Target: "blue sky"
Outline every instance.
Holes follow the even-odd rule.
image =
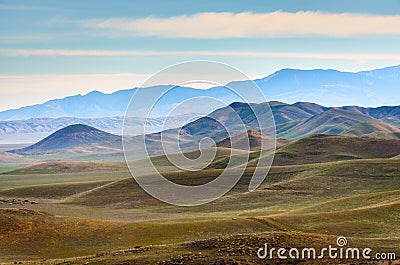
[[[135,1],[54,1],[0,1],[0,87],[2,95],[0,99],[0,110],[32,104],[79,93],[85,94],[95,89],[105,92],[111,92],[120,89],[138,86],[150,75],[172,64],[190,60],[212,60],[229,64],[241,70],[252,78],[262,77],[282,68],[299,68],[303,69],[330,68],[346,71],[358,71],[400,64],[400,1],[371,1],[367,0],[339,1],[281,1],[165,1],[161,0]]]

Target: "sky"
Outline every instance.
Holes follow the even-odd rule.
[[[14,0],[10,1],[0,0],[0,111],[44,102],[51,99],[98,90],[107,93],[122,89],[140,86],[147,78],[168,66],[184,61],[197,60],[210,60],[226,63],[240,70],[251,78],[262,78],[282,68],[315,69],[335,69],[343,71],[357,71],[374,69],[400,64],[400,0],[353,0],[319,1],[309,0],[251,1],[246,0],[226,1],[204,0],[200,1],[184,0],[150,0],[144,1],[128,0],[112,1],[46,0],[24,1]]]

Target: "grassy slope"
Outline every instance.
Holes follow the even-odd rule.
[[[66,173],[87,172],[100,171],[127,170],[126,163],[104,163],[82,162],[73,162],[57,161],[49,162],[28,166],[10,171],[5,174],[10,175],[36,174],[53,174]]]
[[[3,190],[14,188],[31,186],[46,185],[58,184],[75,183],[105,181],[113,180],[130,177],[130,174],[125,170],[118,171],[100,171],[86,172],[49,174],[47,172],[34,174],[28,174],[28,173],[19,175],[7,174],[7,172],[0,175],[0,183],[1,181],[0,191]]]
[[[364,123],[360,123],[355,125],[349,129],[341,133],[341,135],[354,136],[365,136],[378,138],[393,139],[400,139],[400,128],[394,126],[386,123],[380,122],[366,122]]]
[[[4,165],[8,166],[13,165],[26,165],[36,163],[35,159],[31,159],[23,156],[6,152],[0,152],[0,165]]]
[[[45,185],[41,185],[22,187],[4,190],[0,191],[0,196],[6,197],[19,198],[32,198],[55,199],[63,199],[69,197],[73,195],[97,188],[112,182],[111,180],[107,180],[103,181],[79,182],[75,183],[55,184]]]
[[[396,140],[392,140],[368,138],[349,137],[329,135],[315,135],[313,136],[298,140],[279,149],[277,151],[275,155],[274,164],[278,165],[299,164],[335,161],[350,159],[370,158],[391,157],[400,154],[400,141]]]
[[[376,159],[328,163],[304,166],[275,167],[261,189],[252,193],[235,192],[209,205],[186,209],[172,207],[157,203],[142,205],[141,210],[162,211],[166,216],[157,220],[132,223],[52,216],[45,213],[16,210],[1,210],[2,235],[10,235],[12,242],[5,240],[0,246],[4,254],[3,259],[11,261],[34,257],[41,258],[67,257],[97,253],[106,253],[96,257],[88,258],[89,261],[107,262],[119,264],[124,260],[136,260],[135,264],[147,264],[161,259],[176,260],[181,256],[201,252],[203,256],[199,260],[212,260],[223,252],[221,258],[232,256],[237,262],[250,255],[263,242],[274,242],[281,245],[299,246],[309,241],[316,245],[333,244],[336,235],[345,235],[355,244],[390,250],[400,245],[391,239],[398,237],[400,232],[397,225],[400,212],[398,198],[400,190],[400,163],[394,159]],[[91,195],[91,200],[97,199],[104,202],[103,196],[114,197],[113,190],[117,191],[126,186],[115,183],[95,196]],[[107,250],[172,243],[167,247],[155,247],[141,249],[139,254],[129,249],[114,256]],[[231,211],[231,215],[214,218],[212,212]],[[203,239],[211,240],[190,243],[190,245],[182,245],[178,242],[193,241]],[[205,243],[210,246],[205,249],[201,246]],[[181,211],[181,216],[171,215]],[[246,235],[229,236],[237,233]],[[372,164],[375,170],[369,170]],[[224,238],[215,238],[223,234]],[[83,262],[79,259],[71,262]],[[353,168],[352,173],[347,167]]]
[[[272,226],[252,219],[224,220],[213,220],[181,222],[141,222],[129,223],[54,216],[38,211],[15,209],[1,209],[0,214],[0,239],[0,248],[2,252],[2,259],[11,261],[34,257],[39,258],[71,257],[104,251],[111,249],[138,246],[145,246],[186,241],[235,233],[244,233],[266,231],[277,231]]]
[[[258,248],[268,242],[274,246],[281,246],[288,249],[294,246],[298,246],[300,248],[313,247],[317,250],[335,244],[336,237],[316,234],[279,232],[272,233],[250,233],[244,234],[228,235],[190,242],[175,244],[166,244],[142,248],[132,248],[103,252],[88,256],[76,258],[52,260],[39,263],[42,264],[89,264],[163,264],[169,265],[178,264],[286,264],[276,258],[270,261],[268,260],[261,261],[257,256],[256,252]],[[360,246],[368,246],[374,249],[385,250],[384,245],[398,246],[397,240],[383,239],[376,240],[351,238],[350,244]],[[338,264],[337,260],[324,259],[313,261],[308,259],[307,264]],[[372,262],[352,260],[348,260],[349,264],[377,264]],[[398,264],[396,263],[378,263],[381,264]],[[342,260],[339,264],[344,264]],[[297,260],[292,263],[296,264]]]
[[[19,168],[22,166],[0,166],[0,173],[2,173],[14,170]]]
[[[400,207],[399,201],[400,183],[400,159],[365,159],[293,166],[274,166],[259,190],[249,193],[246,189],[253,169],[249,167],[236,188],[218,200],[202,206],[188,208],[169,206],[153,199],[140,189],[124,170],[118,171],[96,169],[92,172],[76,172],[56,174],[50,172],[44,173],[12,175],[2,174],[0,178],[6,185],[0,195],[15,197],[28,195],[35,198],[52,199],[49,203],[44,200],[33,206],[22,206],[38,210],[44,209],[51,213],[79,215],[87,218],[59,217],[35,211],[2,209],[0,213],[0,248],[2,252],[2,260],[10,261],[37,258],[54,258],[93,254],[114,249],[163,244],[169,244],[168,247],[154,247],[119,254],[117,258],[111,254],[87,259],[93,261],[121,264],[125,260],[136,260],[135,264],[148,264],[160,259],[171,260],[172,264],[182,255],[191,255],[202,251],[204,257],[199,259],[210,261],[216,257],[219,249],[223,259],[231,257],[243,263],[251,263],[246,259],[266,238],[280,244],[301,244],[309,241],[320,245],[334,242],[336,235],[351,237],[351,241],[390,250],[398,249],[400,233],[398,226]],[[194,184],[214,178],[222,171],[213,169],[191,174],[175,172],[166,173],[167,178],[183,184]],[[211,247],[204,249],[198,247],[204,243],[192,243],[188,246],[179,242],[209,239]],[[115,221],[100,221],[94,217],[113,219]],[[98,217],[107,211],[107,217]],[[226,248],[227,243],[235,254]],[[131,222],[121,222],[117,220],[126,220]],[[141,218],[149,221],[137,221]],[[224,235],[223,239],[215,238]],[[78,259],[77,263],[85,263]]]
[[[400,140],[388,139],[365,138],[345,136],[329,135],[314,135],[290,143],[277,149],[275,153],[274,161],[274,165],[296,165],[317,163],[333,161],[373,158],[384,158],[393,157],[400,154]],[[210,168],[225,168],[229,162],[230,156],[222,156],[217,159],[211,164]],[[257,165],[260,154],[258,151],[250,152],[248,167],[253,167]]]
[[[356,112],[345,110],[335,109],[332,109],[316,115],[308,119],[280,134],[280,137],[291,139],[297,139],[305,137],[314,134],[338,134],[356,124],[362,122],[369,122],[375,120],[369,116]]]
[[[252,193],[246,192],[248,183],[254,169],[248,168],[238,185],[226,196],[210,204],[186,209],[186,212],[230,211],[248,209],[254,210],[260,208],[265,210],[270,208],[281,210],[296,207],[297,203],[305,204],[352,195],[363,194],[370,192],[389,191],[395,189],[399,184],[400,164],[398,159],[365,159],[358,160],[334,162],[296,166],[279,166],[273,167],[260,189]],[[50,188],[56,195],[58,190],[72,195],[76,182],[81,182],[85,179],[88,187],[102,181],[113,181],[89,192],[67,199],[68,203],[72,204],[92,206],[126,208],[150,206],[159,208],[160,212],[176,211],[176,207],[168,206],[155,200],[146,194],[126,172],[121,172],[119,176],[114,172],[104,172],[100,174],[93,173],[93,180],[88,172],[83,176],[77,173],[50,175],[38,175],[32,180],[29,174],[22,176],[11,176],[5,175],[1,178],[13,178],[18,188],[4,190],[0,193],[7,194],[22,195],[25,191],[32,197],[43,197]],[[198,172],[172,172],[164,174],[167,178],[177,183],[188,185],[197,185],[211,180],[220,174],[222,170],[209,169]],[[54,185],[30,186],[31,181],[48,181],[51,175]],[[240,205],[234,203],[238,200],[242,201]],[[117,179],[125,176],[126,179]],[[20,183],[16,183],[19,177]],[[272,199],[265,201],[267,197]]]
[[[367,207],[360,209],[339,211],[324,213],[324,212],[305,214],[295,214],[276,216],[271,218],[297,230],[305,232],[332,234],[340,235],[343,234],[347,236],[386,238],[400,238],[400,231],[398,227],[398,221],[400,217],[400,202],[376,206]],[[373,233],[371,233],[371,229],[374,229]]]
[[[290,214],[303,213],[307,214],[311,213],[322,212],[331,212],[351,210],[358,209],[364,209],[370,207],[374,207],[387,204],[398,203],[400,200],[400,190],[394,190],[392,191],[388,191],[368,193],[359,195],[359,194],[341,198],[330,200],[326,202],[323,202],[299,209],[291,211],[290,210]]]

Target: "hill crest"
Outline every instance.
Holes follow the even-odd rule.
[[[100,130],[93,127],[81,124],[77,124],[75,125],[71,125],[59,130],[35,144],[21,149],[10,151],[10,152],[19,154],[28,155],[45,154],[49,153],[79,146],[110,141],[119,140],[121,136],[114,135]]]
[[[390,158],[400,154],[400,140],[371,138],[367,137],[359,137],[321,134],[317,134],[304,138],[300,139],[278,149],[275,155],[274,165],[282,165],[305,164],[344,160],[378,158]]]
[[[354,136],[363,136],[376,138],[395,139],[400,139],[400,128],[397,127],[390,124],[376,121],[372,122],[365,122],[359,123],[355,125],[341,133],[341,135]]]
[[[271,148],[275,143],[273,143],[274,139],[271,137],[265,135],[260,132],[253,130],[247,130],[247,132],[231,137],[226,138],[216,143],[216,147],[232,148],[234,145],[236,149],[243,150],[247,150],[249,146],[250,150],[248,151],[254,151],[258,150]],[[290,142],[290,140],[282,139],[276,139],[276,147],[280,147]]]

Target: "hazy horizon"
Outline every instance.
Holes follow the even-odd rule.
[[[235,67],[253,79],[263,77],[283,68],[304,69],[332,69],[355,72],[365,70],[376,69],[399,64],[400,56],[398,49],[400,45],[400,2],[391,0],[381,1],[378,7],[374,1],[340,1],[333,5],[328,1],[301,1],[294,3],[290,1],[234,1],[220,1],[184,2],[176,0],[168,3],[158,0],[146,2],[122,1],[111,9],[106,1],[86,1],[82,3],[67,1],[43,1],[39,3],[29,0],[14,1],[4,0],[0,4],[0,84],[2,96],[0,111],[44,102],[48,100],[97,90],[107,93],[118,90],[140,86],[146,78],[169,66],[183,61],[198,60],[209,60],[221,62]]]
[[[23,107],[36,105],[45,103],[52,100],[62,99],[73,96],[84,96],[91,93],[95,92],[99,92],[105,94],[112,94],[119,91],[124,90],[128,90],[132,89],[139,88],[144,81],[152,75],[149,75],[141,82],[136,85],[129,87],[125,87],[115,88],[111,87],[107,89],[93,89],[83,88],[75,92],[65,93],[54,96],[48,96],[41,99],[37,99],[32,98],[30,102],[23,105],[20,105],[9,108],[0,106],[0,112],[10,110],[18,109]],[[260,79],[265,78],[281,70],[285,69],[306,71],[309,70],[334,70],[342,72],[347,72],[354,73],[373,70],[378,70],[376,69],[360,69],[356,71],[342,71],[337,69],[329,68],[323,69],[319,68],[315,69],[301,69],[287,68],[283,68],[267,74],[263,76],[254,77],[250,80],[256,80]],[[216,86],[208,85],[205,87],[201,87],[201,83],[198,87],[196,84],[187,87],[198,89],[207,90]],[[285,103],[292,104],[298,102],[302,102],[302,100],[290,100],[284,101],[277,99],[268,99],[268,101],[281,101]],[[338,104],[324,104],[317,102],[311,102],[329,107],[334,107],[345,106]],[[56,78],[58,76],[46,76],[48,77],[43,79],[44,82],[48,82],[49,79]],[[364,107],[374,107],[386,105],[384,104],[379,104],[375,106],[365,105],[358,105]],[[396,67],[400,65],[389,65],[378,69],[382,69],[390,67]],[[231,80],[226,83],[240,81],[245,81],[243,80]],[[129,76],[129,74],[121,74],[120,76]],[[397,104],[386,104],[388,106],[394,106]],[[165,85],[164,83],[159,85]],[[119,82],[116,83],[119,84]]]

